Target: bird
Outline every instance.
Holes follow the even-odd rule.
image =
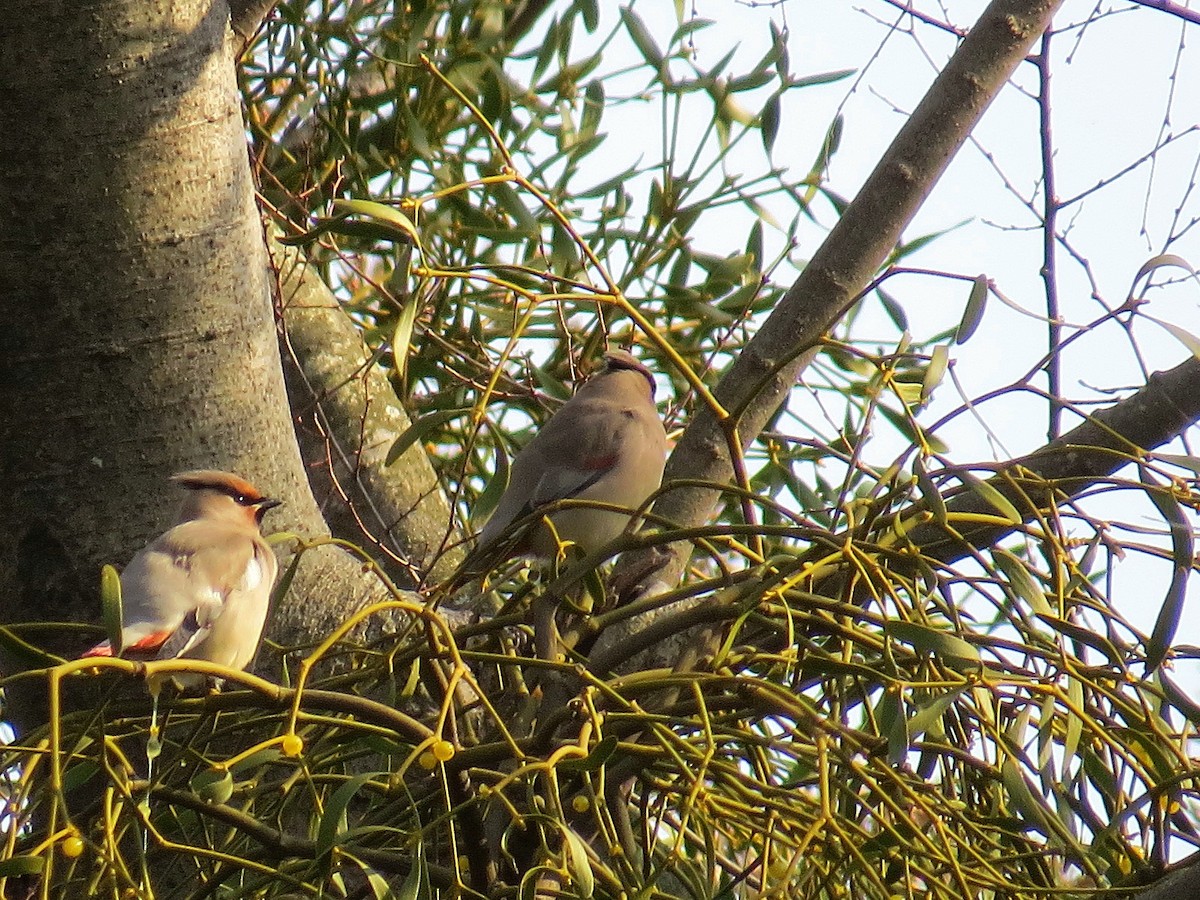
[[[271,591],[278,572],[278,561],[259,530],[265,513],[282,502],[265,496],[239,475],[215,470],[194,470],[176,474],[170,479],[186,491],[176,524],[138,551],[120,575],[122,606],[121,647],[114,648],[107,639],[84,653],[84,657],[122,656],[141,660],[186,658],[209,661],[236,670],[246,669],[256,652],[265,624]],[[204,675],[178,672],[170,677],[181,690],[205,684]]]
[[[627,351],[613,349],[604,355],[604,369],[583,384],[571,399],[553,415],[512,461],[510,482],[481,533],[472,557],[555,559],[561,544],[571,542],[589,554],[607,545],[626,529],[632,515],[661,485],[667,449],[666,431],[654,403],[655,383],[651,371]],[[522,532],[510,533],[510,526],[547,505],[562,500],[595,501],[619,507],[620,511],[581,506],[559,509],[548,515],[552,528],[539,520]]]

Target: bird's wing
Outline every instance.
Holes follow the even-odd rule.
[[[616,464],[619,458],[623,430],[627,421],[618,406],[604,399],[587,399],[578,396],[546,423],[513,462],[509,486],[480,537],[480,546],[490,543],[513,521],[548,503],[577,496]]]
[[[194,586],[194,603],[174,630],[159,647],[156,657],[163,659],[185,656],[211,634],[219,618],[243,597],[261,591],[265,582],[274,578],[274,558],[263,544],[243,532],[207,545],[189,556],[188,567]]]
[[[241,528],[193,520],[170,529],[134,556],[121,575],[123,614],[122,653],[139,657],[161,656],[163,646],[172,639],[197,607],[209,604],[214,596],[222,601],[230,585],[245,572],[254,554],[254,543]],[[111,655],[111,649],[102,644],[88,652],[94,655]]]

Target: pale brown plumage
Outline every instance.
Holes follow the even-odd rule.
[[[660,486],[668,441],[654,402],[654,382],[651,372],[627,352],[616,350],[605,354],[606,368],[586,382],[519,453],[512,464],[510,482],[493,515],[480,534],[476,555],[553,557],[558,545],[555,540],[577,544],[586,552],[596,551],[614,539],[629,525],[631,515]],[[510,526],[523,517],[557,500],[597,501],[622,508],[616,511],[581,506],[552,512],[553,531],[540,522],[505,546]]]
[[[171,479],[187,490],[176,524],[137,553],[121,574],[123,621],[121,655],[141,659],[189,658],[209,661],[234,669],[244,669],[254,657],[265,623],[270,595],[278,570],[276,558],[261,536],[260,523],[265,512],[279,504],[236,475],[220,471],[202,470],[179,473]],[[112,656],[113,649],[107,640],[88,651],[84,656]],[[204,681],[200,676],[176,675],[173,679],[182,686],[194,686]]]

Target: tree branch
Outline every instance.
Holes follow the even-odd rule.
[[[1200,360],[1192,357],[1169,371],[1156,373],[1135,394],[1099,412],[1075,428],[1036,451],[1005,466],[987,482],[1014,505],[1027,522],[1040,511],[1060,505],[1064,497],[1074,497],[1143,454],[1171,441],[1200,418]],[[909,538],[926,555],[947,563],[962,558],[970,549],[991,546],[1013,531],[1012,527],[981,525],[959,530],[952,538],[938,522],[929,522],[911,530]],[[995,513],[995,509],[974,491],[964,490],[950,498],[946,504],[948,514]]]
[[[708,409],[699,409],[669,460],[665,480],[684,477],[721,483],[730,481],[734,471],[725,436],[735,426],[743,446],[753,440],[782,404],[824,336],[852,304],[896,244],[902,232],[968,135],[1036,40],[1047,27],[1061,0],[994,0],[960,46],[814,257],[718,385],[714,396],[731,415],[722,422]],[[718,497],[717,491],[690,487],[668,490],[656,505],[656,512],[684,527],[708,521]],[[664,580],[673,584],[687,562],[683,550]]]
[[[269,247],[278,273],[285,335],[282,359],[298,438],[312,488],[335,535],[378,550],[390,564],[386,569],[401,587],[413,588],[430,572],[435,579],[447,576],[458,565],[461,550],[443,551],[452,514],[435,472],[419,443],[410,447],[392,466],[385,463],[389,448],[411,423],[384,372],[375,364],[357,329],[301,252],[270,240]]]

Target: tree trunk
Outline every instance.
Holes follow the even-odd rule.
[[[233,64],[235,46],[226,5],[192,0],[110,0],[93,4],[35,3],[0,30],[0,83],[4,83],[4,128],[0,130],[0,290],[5,300],[6,325],[0,339],[0,622],[97,620],[97,570],[103,562],[124,563],[141,544],[171,521],[179,498],[166,476],[185,468],[212,467],[235,470],[286,504],[268,524],[312,537],[326,533],[295,444],[279,362],[263,233],[254,198]],[[320,637],[379,591],[352,560],[330,547],[307,555],[292,589],[274,615],[268,632],[285,643]],[[73,655],[99,635],[59,629],[36,640],[56,653]]]

